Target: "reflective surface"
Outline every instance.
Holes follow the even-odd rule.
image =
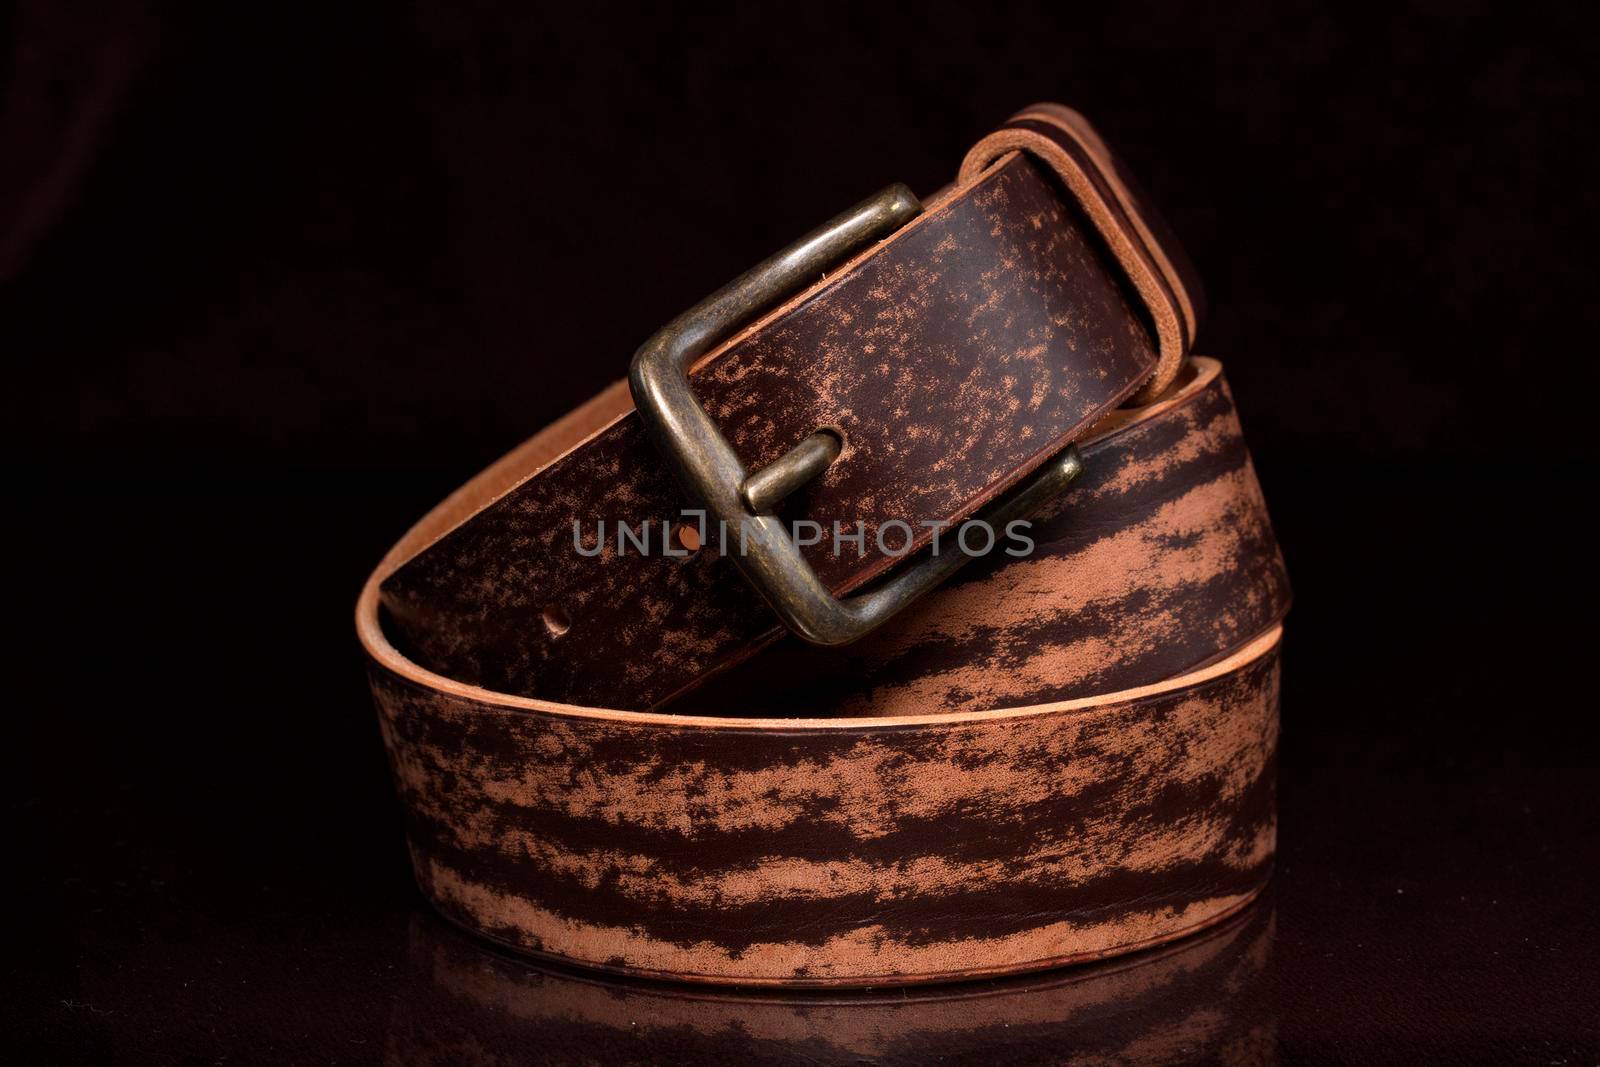
[[[889,1064],[1031,1062],[1264,1064],[1278,1061],[1268,975],[1274,919],[1268,903],[1197,939],[1124,960],[999,982],[873,993],[790,996],[609,980],[492,955],[433,917],[419,917],[410,929],[410,988],[389,1017],[388,1060],[398,1063],[501,1064],[530,1057],[551,1062]]]

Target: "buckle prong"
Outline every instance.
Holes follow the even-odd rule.
[[[971,558],[963,550],[932,554],[870,591],[839,600],[821,582],[774,512],[783,499],[827,469],[841,453],[842,439],[827,429],[818,430],[770,465],[750,474],[693,393],[688,373],[693,362],[779,300],[812,281],[872,241],[886,237],[921,212],[921,204],[905,185],[896,184],[850,209],[733,281],[664,327],[636,352],[630,371],[630,387],[642,423],[686,490],[707,508],[707,518],[740,530],[740,552],[733,557],[740,569],[789,628],[804,639],[822,645],[843,644],[863,636],[940,582]],[[1031,514],[1066,488],[1082,469],[1076,449],[1069,446],[976,518],[1002,525]]]
[[[838,435],[827,430],[819,430],[809,436],[782,457],[746,478],[741,488],[741,495],[752,513],[771,512],[791,494],[826,470],[841,453],[842,443]]]

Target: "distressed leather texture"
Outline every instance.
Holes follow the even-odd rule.
[[[749,469],[764,467],[823,425],[842,429],[847,449],[818,482],[790,501],[790,510],[823,525],[864,523],[871,554],[863,560],[816,545],[806,556],[836,594],[857,587],[896,561],[876,550],[879,526],[894,519],[909,523],[923,544],[932,536],[922,523],[964,519],[1060,449],[1142,384],[1156,364],[1147,334],[1070,210],[1036,166],[1017,155],[962,189],[876,249],[714,354],[694,378],[697,394]],[[392,627],[423,666],[488,688],[573,703],[628,708],[651,707],[777,635],[774,618],[728,557],[706,552],[685,563],[661,554],[619,553],[612,538],[602,556],[586,559],[573,550],[574,524],[662,522],[692,507],[631,411],[457,527],[388,577],[381,589]],[[540,620],[553,607],[570,619],[570,630],[554,637]]]
[[[825,475],[787,502],[785,515],[865,526],[867,553],[811,545],[805,555],[835,593],[856,589],[906,562],[874,549],[878,527],[967,518],[1068,444],[1079,444],[1086,474],[1033,520],[1031,554],[981,558],[863,641],[840,649],[814,649],[785,634],[730,561],[707,548],[685,555],[579,551],[573,532],[605,519],[664,526],[690,507],[617,386],[513,452],[428,515],[385,559],[364,590],[356,618],[419,882],[437,909],[462,926],[519,951],[628,974],[749,985],[875,985],[996,975],[1118,955],[1210,927],[1243,910],[1268,881],[1274,848],[1280,640],[1290,588],[1221,365],[1188,353],[1204,300],[1188,266],[1088,123],[1065,107],[1035,105],[972,150],[958,182],[911,224],[734,336],[692,371],[696,392],[751,470],[778,457],[821,425],[842,429],[847,447]]]

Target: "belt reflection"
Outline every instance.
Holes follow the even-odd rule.
[[[907,989],[785,993],[674,985],[614,978],[499,956],[429,913],[415,916],[410,931],[410,981],[390,1020],[388,1058],[395,1064],[622,1063],[854,1064],[859,1063],[1092,1063],[1276,1063],[1276,1031],[1268,978],[1274,922],[1272,903],[1264,900],[1226,924],[1182,943],[1114,961],[1002,980]]]

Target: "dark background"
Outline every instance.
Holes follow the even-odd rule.
[[[1081,109],[1125,156],[1193,254],[1213,302],[1198,350],[1225,360],[1298,591],[1287,657],[1272,1005],[1276,1046],[1286,1061],[1457,1059],[1579,1064],[1600,1056],[1600,829],[1592,665],[1594,423],[1595,28],[1579,9],[1403,4],[1380,16],[1286,4],[1204,12],[1186,5],[892,10],[881,5],[634,9],[427,1],[416,5],[0,5],[0,331],[12,504],[8,577],[7,884],[18,894],[4,952],[0,1028],[18,1060],[377,1060],[404,977],[406,931],[421,921],[350,620],[363,576],[408,524],[478,467],[624,372],[632,349],[666,319],[817,222],[895,179],[927,193],[951,179],[967,146],[1021,105],[1052,98]]]

